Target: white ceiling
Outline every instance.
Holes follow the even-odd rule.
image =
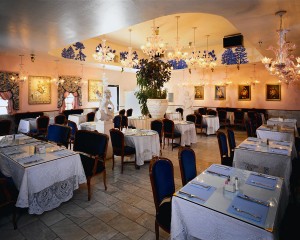
[[[273,54],[265,50],[269,45],[276,45],[277,39],[276,30],[279,26],[279,18],[273,14],[279,10],[286,10],[287,14],[283,18],[284,26],[291,30],[286,39],[300,46],[299,32],[300,28],[300,0],[181,0],[71,0],[38,0],[34,1],[16,0],[0,0],[0,55],[14,55],[35,53],[39,57],[52,57],[47,53],[53,50],[62,48],[75,42],[105,35],[108,40],[125,46],[129,46],[129,27],[133,29],[132,34],[132,47],[139,48],[145,41],[147,36],[151,34],[152,19],[156,19],[156,25],[160,27],[160,36],[170,45],[176,38],[176,15],[180,16],[179,21],[179,33],[181,45],[187,46],[189,42],[193,41],[193,27],[197,27],[196,34],[196,44],[200,47],[206,47],[206,35],[210,35],[209,40],[209,46],[217,46],[222,47],[222,40],[223,36],[239,32],[244,34],[245,44],[257,49],[262,55],[274,56]],[[300,47],[293,53],[298,56],[300,55]],[[262,45],[257,44],[262,40]]]

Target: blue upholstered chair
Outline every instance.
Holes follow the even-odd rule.
[[[127,163],[134,163],[137,170],[139,167],[136,162],[136,154],[135,156],[135,161],[133,162],[124,162],[124,157],[132,155],[136,153],[135,148],[129,146],[125,146],[125,142],[124,135],[120,130],[116,129],[110,129],[110,134],[113,152],[112,154],[112,158],[113,162],[112,169],[114,169],[115,162],[114,157],[115,156],[120,156],[121,158],[121,173],[123,173],[124,164]]]
[[[69,120],[68,119],[67,124],[71,129],[70,137],[69,142],[70,149],[71,149],[71,145],[74,144],[75,136],[76,133],[78,129],[77,124],[73,121]]]
[[[173,152],[173,148],[176,147],[180,146],[181,140],[181,133],[176,131],[175,130],[174,123],[175,122],[169,119],[163,119],[162,122],[163,120],[164,141],[163,139],[164,144],[163,149],[165,145],[165,139],[167,139],[168,140],[168,144],[169,146],[169,139],[173,140],[172,141],[171,146],[172,144],[172,150]],[[178,138],[180,139],[178,144],[176,143],[174,143],[174,139],[175,139]]]
[[[8,119],[1,119],[0,122],[0,136],[9,135],[11,130],[12,121]]]
[[[155,227],[156,239],[159,239],[159,227],[160,227],[167,232],[170,233],[171,217],[171,202],[172,196],[175,191],[174,174],[174,170],[172,162],[169,159],[160,157],[158,158],[156,157],[151,160],[149,168],[149,172],[152,189],[155,207],[156,211],[155,222]]]
[[[217,131],[217,136],[219,148],[221,159],[221,164],[224,165],[228,166],[232,166],[232,164],[233,160],[229,157],[228,152],[227,138],[225,133],[220,131]]]
[[[126,116],[128,117],[132,116],[133,109],[131,108],[130,108],[126,110]]]
[[[180,113],[181,119],[182,121],[183,119],[183,110],[184,112],[183,108],[179,108],[181,107],[177,108],[176,109],[175,111]]]
[[[37,129],[35,129],[29,132],[29,135],[35,138],[41,139],[42,140],[46,140],[47,133],[50,119],[48,116],[41,116],[36,119],[36,121]]]
[[[68,126],[56,124],[52,124],[54,125],[49,125],[47,135],[46,140],[49,141],[57,143],[57,145],[62,146],[66,146],[64,147],[68,148],[70,136],[71,130],[72,129]]]
[[[196,124],[196,115],[194,114],[188,114],[186,117],[186,121],[188,121],[192,122]]]
[[[88,202],[91,198],[91,188],[90,184],[92,177],[98,174],[103,173],[103,179],[105,190],[107,190],[106,181],[106,171],[105,164],[108,144],[109,138],[107,134],[99,133],[96,131],[78,130],[75,135],[75,138],[73,150],[79,152],[81,159],[82,164],[87,178],[88,194]]]
[[[204,128],[207,133],[207,124],[203,122],[203,118],[202,114],[198,113],[197,115],[196,113],[196,121],[195,125],[196,129],[196,133],[197,133],[197,129],[200,129],[201,133],[203,133],[203,130]]]
[[[60,115],[55,116],[54,121],[55,124],[62,124],[62,125],[66,123],[66,116],[62,114],[58,114]]]
[[[151,130],[152,130],[156,131],[159,135],[160,145],[160,153],[162,156],[162,145],[163,129],[163,121],[158,119],[151,121]]]
[[[121,129],[122,117],[121,115],[116,115],[118,116],[115,116],[113,120],[114,126],[114,128],[118,128],[120,130]]]
[[[86,117],[88,118],[86,119],[88,123],[89,122],[93,122],[95,118],[95,112],[91,112],[87,113]]]
[[[233,130],[229,128],[227,130],[227,136],[228,142],[230,153],[230,157],[233,161],[234,155],[234,151],[236,146],[235,135]]]
[[[197,176],[196,163],[196,158],[194,150],[190,148],[186,147],[180,147],[178,153],[178,157],[181,175],[182,183],[183,186],[186,185],[186,184]]]

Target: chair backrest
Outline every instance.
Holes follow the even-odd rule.
[[[87,119],[87,122],[93,122],[95,117],[95,112],[91,112],[87,113],[87,117],[86,115]]]
[[[248,111],[247,113],[248,119],[252,119],[250,120],[254,121],[256,117],[256,111]]]
[[[47,140],[50,141],[57,143],[58,145],[62,145],[66,147],[67,148],[69,143],[71,128],[68,126],[56,124],[52,124],[48,126],[47,136]]]
[[[181,119],[183,119],[183,110],[184,112],[183,108],[176,108],[176,110],[175,111],[180,113],[181,115]]]
[[[115,128],[121,129],[121,125],[122,117],[121,115],[116,115],[118,116],[115,116],[113,120],[114,125],[114,129]]]
[[[126,112],[126,111],[127,110],[123,109],[119,111],[119,115],[124,116]]]
[[[186,147],[180,147],[178,153],[178,157],[181,175],[182,183],[183,186],[186,185],[186,184],[197,176],[196,163],[196,158],[194,150],[190,148]]]
[[[163,121],[161,120],[157,120],[159,119],[151,121],[151,130],[153,130],[157,131],[159,135],[160,141],[162,141],[163,127]]]
[[[226,121],[227,119],[227,111],[222,109],[218,110],[218,116],[220,121]]]
[[[169,159],[160,157],[158,158],[156,157],[151,160],[149,168],[149,172],[152,189],[154,201],[156,209],[156,212],[158,212],[159,206],[164,199],[172,196],[175,191],[174,174],[174,168],[172,163]]]
[[[62,114],[58,114],[60,115],[55,116],[54,121],[55,124],[65,124],[66,122],[66,116]]]
[[[133,109],[131,108],[126,110],[126,115],[127,117],[132,116]]]
[[[97,156],[105,161],[106,157],[107,150],[109,138],[107,134],[100,133],[96,131],[78,130],[75,135],[75,138],[73,150],[76,151],[82,152],[90,155]]]
[[[261,126],[263,124],[262,117],[261,113],[262,115],[262,113],[257,112],[256,115],[256,126],[257,128]]]
[[[48,129],[50,118],[47,116],[41,116],[36,119],[37,127],[37,131],[40,132],[46,132]]]
[[[245,122],[245,126],[247,134],[247,137],[253,137],[254,136],[253,131],[253,129],[252,124],[250,119],[247,119]]]
[[[172,134],[174,131],[174,121],[169,119],[165,119],[161,120],[163,121],[163,130],[164,134]]]
[[[120,130],[116,129],[111,129],[109,130],[110,134],[111,142],[113,150],[114,153],[118,155],[123,155],[124,153],[124,146],[125,144],[124,135]]]
[[[121,124],[121,128],[127,128],[128,126],[128,117],[124,115],[123,117],[122,115]]]
[[[234,121],[236,122],[240,122],[244,121],[244,112],[241,110],[238,109],[234,111]]]
[[[202,114],[198,114],[200,113],[196,114],[196,125],[201,125],[202,123],[203,118]]]
[[[212,115],[217,116],[217,111],[212,109],[208,109],[207,111],[207,115]]]
[[[10,133],[12,122],[11,120],[7,119],[1,119],[0,122],[0,136],[9,135]]]
[[[191,122],[196,123],[196,115],[194,114],[188,114],[186,117],[186,121],[190,121]]]
[[[207,109],[208,108],[204,107],[202,108],[198,108],[198,113],[203,114],[201,115],[206,115]]]
[[[228,142],[231,155],[230,153],[231,156],[232,154],[233,153],[236,146],[235,135],[233,130],[229,128],[227,130],[227,134]]]
[[[70,133],[71,138],[74,138],[75,137],[75,133],[76,133],[78,129],[77,125],[74,121],[68,120],[67,123],[68,126],[71,127],[71,135]]]
[[[225,133],[220,131],[217,131],[217,136],[219,148],[220,153],[221,157],[221,162],[223,158],[224,157],[228,157],[228,153],[227,138]]]

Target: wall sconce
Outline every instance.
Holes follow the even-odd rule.
[[[31,62],[34,62],[35,60],[35,54],[31,54],[30,56]]]

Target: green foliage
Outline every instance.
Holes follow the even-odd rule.
[[[135,92],[135,95],[139,101],[141,105],[141,113],[146,116],[149,112],[146,104],[148,98],[153,99],[165,99],[167,96],[167,91],[163,88],[165,83],[169,81],[171,76],[171,65],[168,63],[166,63],[161,60],[156,58],[150,60],[146,59],[140,59],[140,70],[136,72],[137,84],[139,87],[139,91]]]

